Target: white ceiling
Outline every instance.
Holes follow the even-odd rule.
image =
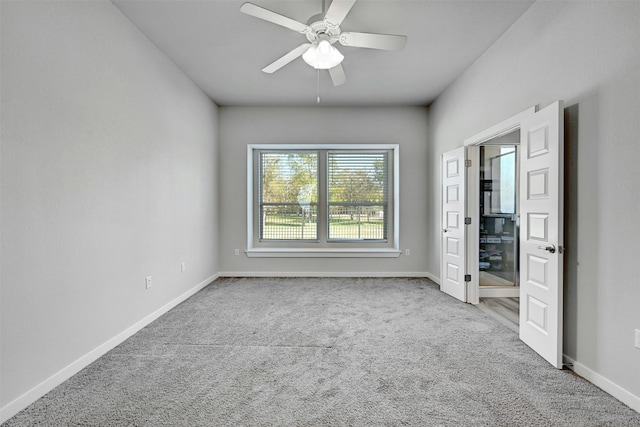
[[[496,0],[358,0],[341,25],[343,31],[402,34],[408,37],[405,50],[394,52],[346,47],[336,44],[345,57],[343,64],[348,82],[336,88],[332,85],[328,72],[319,71],[321,106],[428,105],[504,33],[531,5],[534,1]],[[239,8],[245,0],[112,0],[115,5],[161,50],[220,106],[300,106],[316,105],[318,73],[299,58],[273,74],[262,73],[261,69],[306,40],[305,35],[241,13]],[[312,16],[322,12],[323,0],[251,0],[256,4],[304,23]]]

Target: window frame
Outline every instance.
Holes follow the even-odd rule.
[[[396,257],[400,256],[399,241],[399,144],[247,144],[247,245],[246,254],[250,257]],[[388,180],[392,180],[389,186],[388,207],[387,239],[385,241],[329,240],[327,233],[328,222],[327,211],[329,204],[327,198],[327,173],[326,154],[330,151],[361,152],[390,151],[388,162]],[[318,217],[323,219],[318,223],[318,240],[281,240],[259,241],[259,198],[260,184],[259,153],[263,151],[316,151],[323,152],[318,158]]]

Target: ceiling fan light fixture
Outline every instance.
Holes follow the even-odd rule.
[[[327,37],[321,37],[316,43],[312,44],[306,52],[302,56],[303,60],[309,65],[316,69],[330,69],[338,65],[343,61],[344,57],[329,41]]]
[[[329,54],[331,51],[331,44],[326,40],[324,39],[319,41],[318,46],[318,50],[320,54],[325,55]]]

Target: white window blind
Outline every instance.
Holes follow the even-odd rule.
[[[357,241],[361,240],[376,241],[387,241],[388,175],[388,152],[355,152],[328,151],[328,240],[338,240]]]

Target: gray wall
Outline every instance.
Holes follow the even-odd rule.
[[[640,328],[640,288],[637,282],[640,246],[640,182],[638,171],[640,160],[640,54],[640,2],[536,2],[523,17],[441,96],[430,108],[428,188],[429,199],[428,270],[437,274],[439,270],[439,155],[463,144],[464,139],[535,104],[545,106],[557,99],[565,100],[566,193],[565,320],[565,353],[579,363],[582,369],[610,381],[635,396],[636,402],[640,394],[640,350],[634,349],[634,328]]]
[[[160,52],[109,2],[1,2],[2,48],[1,247],[1,408],[195,286],[218,272],[217,258],[216,201],[217,107]],[[153,276],[153,288],[145,290],[146,275]],[[180,262],[187,262],[187,271],[180,274]]]
[[[419,107],[391,108],[263,108],[221,107],[219,111],[220,129],[220,158],[224,160],[219,167],[223,181],[220,191],[221,220],[220,243],[220,264],[222,272],[236,274],[283,272],[287,274],[340,273],[371,274],[425,273],[427,215],[426,187],[427,109]],[[397,258],[307,258],[247,258],[242,251],[246,248],[246,166],[247,144],[300,143],[306,144],[319,143],[383,143],[400,145],[400,248],[411,248],[411,255]],[[240,250],[241,256],[233,255],[236,248]]]

